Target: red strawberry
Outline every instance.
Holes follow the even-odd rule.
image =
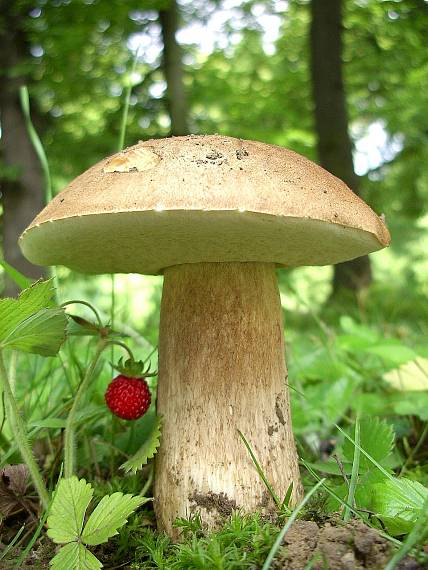
[[[114,414],[122,419],[133,420],[140,418],[149,408],[151,401],[151,395],[146,380],[143,378],[130,377],[120,374],[109,385],[105,394],[105,400],[107,405]]]

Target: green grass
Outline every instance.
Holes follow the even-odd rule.
[[[336,512],[347,519],[358,517],[390,538],[397,552],[391,563],[409,552],[421,557],[419,502],[414,502],[414,517],[404,523],[402,535],[397,534],[386,515],[373,514],[369,500],[371,485],[379,483],[378,477],[394,481],[403,477],[408,481],[428,485],[427,453],[423,443],[427,433],[425,419],[428,402],[427,392],[412,393],[395,389],[385,381],[386,373],[399,369],[411,358],[427,358],[428,335],[421,322],[401,314],[393,323],[382,319],[380,305],[386,306],[385,293],[374,290],[364,313],[344,304],[322,308],[304,301],[293,285],[295,310],[287,314],[287,349],[294,427],[299,453],[302,458],[302,475],[307,493],[324,477],[318,493],[299,516],[320,521]],[[144,506],[120,531],[119,535],[96,555],[110,564],[128,562],[135,568],[261,568],[292,511],[279,510],[277,518],[265,519],[260,515],[246,516],[236,513],[218,532],[206,535],[197,516],[178,522],[184,539],[177,545],[153,529],[154,515],[151,506]],[[30,438],[37,446],[49,489],[53,488],[62,466],[62,431],[76,391],[94,354],[97,339],[74,337],[63,347],[59,359],[19,354],[16,363],[16,394]],[[79,443],[76,459],[79,475],[94,484],[96,498],[118,491],[133,494],[150,485],[152,466],[148,465],[135,475],[123,477],[119,468],[144,442],[153,428],[154,408],[130,428],[127,423],[112,419],[105,409],[104,391],[111,378],[110,356],[107,351],[101,359],[76,415],[75,430]],[[116,297],[117,311],[116,327],[120,332],[122,323],[130,336],[121,337],[140,360],[148,358],[157,342],[158,286],[148,290],[146,309],[135,318],[119,292]],[[108,313],[109,285],[106,281],[104,297],[72,287],[68,295],[68,280],[60,283],[61,302],[71,298],[93,300],[104,323]],[[7,420],[1,432],[1,464],[21,462]],[[385,456],[380,458],[370,449],[366,449],[364,425],[368,418],[377,418],[378,450],[384,448]],[[321,442],[334,439],[334,457],[322,460],[319,449]],[[80,305],[67,310],[90,320],[97,319],[88,307]],[[31,534],[21,533],[12,546],[24,549],[35,530]],[[150,378],[151,390],[156,390],[156,378]],[[44,540],[42,531],[34,546]],[[379,294],[379,306],[372,300]],[[156,355],[151,355],[154,369]],[[386,507],[394,509],[391,501]]]

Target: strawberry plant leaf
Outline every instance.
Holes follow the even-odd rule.
[[[7,347],[48,356],[56,354],[65,337],[66,319],[63,309],[52,307],[54,292],[52,280],[37,282],[21,293],[17,299],[6,298],[0,301],[0,348]]]
[[[85,479],[79,480],[74,476],[66,479],[63,479],[59,482],[58,487],[47,522],[49,528],[47,532],[48,536],[56,543],[65,543],[78,540],[81,534],[83,526],[85,514],[94,492],[90,484],[86,483]]]
[[[90,516],[83,531],[81,539],[86,545],[98,545],[107,541],[112,536],[118,534],[117,529],[124,525],[127,521],[127,517],[137,508],[150,499],[140,496],[125,495],[122,493],[118,492],[108,496],[104,496]]]
[[[139,449],[131,458],[121,465],[121,469],[127,472],[131,472],[134,474],[141,469],[143,465],[147,464],[148,460],[154,457],[160,444],[162,420],[162,416],[157,416],[152,430],[147,439]]]
[[[370,417],[360,421],[360,445],[372,458],[381,463],[392,451],[394,437],[393,427],[385,421],[381,420],[377,417]],[[354,453],[354,444],[346,438],[343,445],[343,455],[348,461],[352,461]],[[365,456],[361,454],[360,461],[360,469],[363,470],[371,469],[373,466],[369,459]]]
[[[23,320],[42,309],[47,308],[51,305],[54,294],[54,287],[51,279],[46,281],[39,281],[35,283],[30,287],[21,292],[17,299],[7,298],[0,300],[0,342],[6,336]]]
[[[370,508],[384,523],[387,527],[389,532],[394,535],[403,534],[409,532],[420,515],[425,501],[428,496],[428,489],[418,482],[403,478],[396,478],[383,481],[372,486],[371,501]]]
[[[100,570],[102,566],[101,562],[88,550],[80,543],[72,542],[62,547],[52,560],[50,562],[51,570]]]
[[[97,545],[107,541],[110,537],[118,533],[118,529],[127,522],[127,517],[137,508],[151,499],[140,496],[124,495],[122,492],[103,497],[84,525],[85,514],[93,496],[93,487],[83,479],[79,480],[74,476],[69,478],[61,480],[58,485],[47,522],[49,527],[47,534],[56,543],[67,543],[51,561],[51,566],[58,570],[98,570],[103,566],[98,559],[85,548],[84,544],[91,545]]]
[[[8,347],[17,350],[38,354],[44,356],[52,356],[56,355],[65,339],[65,334],[67,323],[67,319],[63,309],[57,308],[55,309],[43,309],[25,319],[18,324],[1,343],[2,348]]]

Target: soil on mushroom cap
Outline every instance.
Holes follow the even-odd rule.
[[[302,570],[308,565],[314,570],[322,570],[326,567],[330,570],[361,570],[365,569],[380,570],[384,568],[391,557],[393,552],[392,545],[377,532],[360,521],[353,521],[345,525],[340,523],[335,526],[330,522],[321,527],[311,521],[296,521],[287,533],[277,556],[272,565],[273,570]],[[403,570],[409,568],[405,565],[411,560],[407,559],[400,564],[396,569]],[[417,562],[415,568],[419,568]]]

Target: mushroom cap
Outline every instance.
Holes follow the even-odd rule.
[[[321,265],[339,263],[380,249],[390,244],[389,232],[380,218],[340,180],[314,163],[296,153],[278,146],[217,135],[201,136],[190,135],[141,142],[99,162],[74,180],[48,204],[21,236],[20,245],[24,254],[31,262],[41,265],[63,265],[84,273],[127,273],[160,274],[166,267],[187,263],[210,262],[273,262],[281,266]]]

